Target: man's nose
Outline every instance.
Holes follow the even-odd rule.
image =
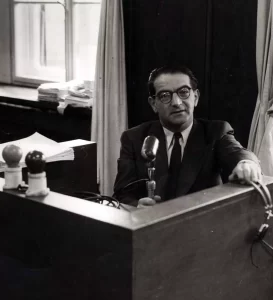
[[[180,99],[176,92],[174,92],[172,96],[172,102],[171,100],[172,105],[175,105],[173,106],[177,105],[181,105],[183,101]]]

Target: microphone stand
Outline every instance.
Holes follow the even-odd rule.
[[[146,182],[146,186],[149,198],[154,199],[156,186],[155,177],[155,168],[153,162],[154,161],[152,161],[148,163],[148,176],[149,180]]]

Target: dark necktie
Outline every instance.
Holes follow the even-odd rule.
[[[168,176],[165,192],[165,200],[167,200],[172,199],[176,197],[176,191],[178,178],[180,169],[181,159],[181,146],[179,140],[182,136],[180,132],[176,132],[173,137],[174,139],[174,143],[173,148],[171,154],[169,167]]]

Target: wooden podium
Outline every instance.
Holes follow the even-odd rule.
[[[121,210],[52,192],[44,199],[27,198],[22,194],[11,192],[0,192],[0,299],[53,299],[102,300],[107,299],[132,300],[144,300],[219,299],[223,300],[256,299],[266,300],[273,298],[273,272],[272,255],[259,244],[253,245],[253,260],[257,267],[252,264],[250,254],[251,244],[257,230],[263,221],[264,213],[263,203],[252,187],[232,184],[225,184],[166,202],[147,209],[135,209],[125,206]],[[271,192],[273,188],[273,178],[265,177],[264,180]],[[271,228],[266,237],[268,243],[273,244]],[[3,187],[3,178],[0,184]]]

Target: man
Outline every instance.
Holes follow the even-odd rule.
[[[198,120],[193,117],[194,110],[198,103],[200,94],[197,88],[197,80],[192,72],[187,67],[162,67],[151,72],[148,83],[149,95],[148,101],[153,110],[159,117],[159,121],[147,122],[124,132],[121,137],[121,149],[118,161],[118,172],[114,186],[115,196],[122,202],[130,204],[138,204],[139,208],[148,205],[154,205],[159,198],[163,201],[214,186],[222,183],[221,174],[229,174],[229,180],[237,180],[243,182],[261,180],[261,172],[258,160],[254,154],[242,147],[234,137],[232,127],[225,121],[214,121]],[[156,156],[155,165],[156,195],[155,199],[147,198],[145,182],[140,180],[147,177],[147,164],[141,154],[141,150],[144,139],[148,136],[156,136],[159,141],[159,147]],[[130,184],[136,181],[140,182],[137,184]]]

